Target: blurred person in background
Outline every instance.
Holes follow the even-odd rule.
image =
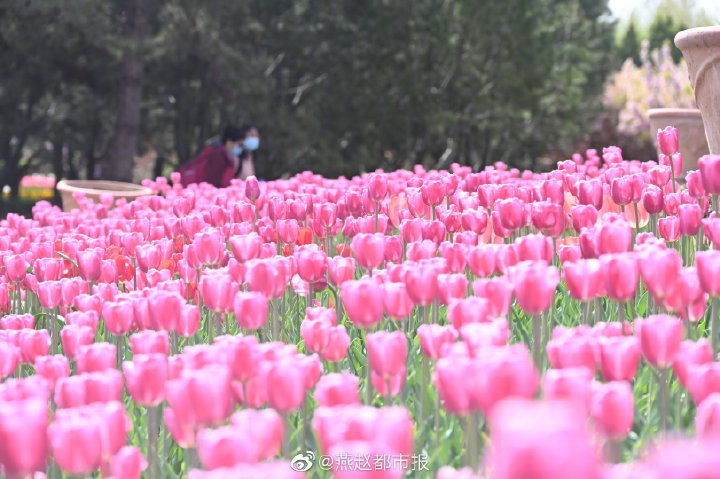
[[[242,151],[239,157],[240,163],[238,173],[238,177],[243,180],[250,176],[255,175],[255,169],[254,165],[255,153],[258,149],[260,145],[259,132],[256,126],[248,124],[249,125],[243,125],[240,129],[243,135],[242,147]]]
[[[204,148],[197,157],[184,164],[180,169],[182,185],[186,186],[190,184],[206,182],[220,188],[228,187],[241,168],[239,156],[243,153],[243,144],[247,136],[242,129],[235,126],[227,126],[223,132],[219,142],[214,142]]]

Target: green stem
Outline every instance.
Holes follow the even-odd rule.
[[[710,333],[712,348],[715,355],[718,351],[718,306],[720,303],[720,298],[714,297],[712,300],[711,316],[710,327]]]
[[[542,315],[532,315],[532,332],[533,336],[532,349],[532,354],[533,360],[538,371],[541,371],[542,361],[542,350],[541,346],[542,338]]]
[[[376,199],[374,207],[375,222],[374,220],[374,229],[375,233],[377,233],[379,228],[379,203]]]
[[[281,455],[283,458],[290,459],[290,428],[289,413],[283,411],[282,415],[283,425],[283,436],[281,450]]]
[[[479,465],[478,452],[478,419],[476,413],[470,413],[465,419],[465,429],[466,451],[466,460],[467,466],[473,470],[473,472],[477,471]]]
[[[429,382],[429,359],[421,355],[421,372],[420,395],[420,404],[418,413],[417,420],[420,421],[424,420],[425,416],[426,409],[427,391],[427,385]]]
[[[639,219],[639,214],[638,203],[634,201],[633,205],[635,217],[636,229],[636,237],[639,232],[640,232]]]
[[[666,431],[668,428],[668,406],[669,384],[668,369],[666,368],[658,369],[659,404],[660,424],[661,431]]]
[[[365,400],[367,406],[372,404],[372,391],[371,372],[371,368],[369,362],[369,356],[367,344],[367,332],[364,328],[361,331],[363,343],[364,343],[367,360],[366,373],[366,386],[365,390],[366,394]]]
[[[147,408],[147,412],[148,416],[147,421],[147,439],[148,443],[147,456],[147,460],[149,465],[148,470],[148,479],[158,479],[158,452],[157,448],[159,433],[160,419],[159,414],[161,409],[157,406]]]
[[[586,325],[590,324],[590,301],[585,301],[583,302],[583,306],[582,325]]]

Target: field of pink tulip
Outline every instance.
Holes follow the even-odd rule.
[[[206,185],[179,186],[178,175],[150,183],[156,194],[130,202],[77,198],[81,209],[67,212],[40,201],[30,219],[10,214],[0,225],[0,475],[12,479],[73,477],[231,479],[435,477],[439,479],[720,479],[720,381],[718,305],[720,298],[720,155],[701,158],[698,171],[683,172],[675,129],[659,131],[659,161],[625,161],[617,147],[575,155],[548,173],[519,172],[499,163],[478,173],[454,164],[450,171],[375,172],[351,179],[329,179],[307,172],[285,181],[259,182],[253,177],[222,190]]]

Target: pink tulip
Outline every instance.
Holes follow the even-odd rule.
[[[230,373],[227,368],[219,365],[211,365],[203,368],[190,371],[185,371],[179,379],[170,380],[165,383],[165,393],[172,412],[169,417],[165,417],[171,432],[175,430],[174,437],[179,430],[187,428],[192,429],[198,425],[212,425],[219,424],[231,414],[233,404],[230,383]]]
[[[62,355],[54,355],[50,356],[41,356],[36,358],[34,365],[37,374],[42,377],[47,381],[52,389],[60,378],[68,377],[70,374],[70,365],[67,357]],[[2,343],[0,343],[0,349],[2,349]]]
[[[140,405],[146,407],[152,407],[156,406],[162,402],[165,396],[165,381],[167,377],[167,355],[157,354],[135,354],[132,361],[125,361],[122,366],[128,391],[133,400]]]
[[[679,218],[675,216],[671,216],[667,217],[658,219],[658,230],[665,241],[669,242],[673,242],[678,240],[680,235],[680,225]]]
[[[134,325],[134,311],[133,304],[129,301],[120,301],[116,302],[105,302],[102,307],[102,315],[108,332],[116,336],[121,336],[130,332]]]
[[[235,314],[235,319],[242,328],[250,330],[255,330],[260,328],[266,324],[269,307],[268,299],[260,293],[252,292],[238,292],[235,296],[233,304],[233,310]]]
[[[510,230],[514,230],[523,226],[525,222],[524,204],[518,198],[509,198],[507,199],[499,200],[495,202],[493,213],[496,212],[500,219],[503,228]]]
[[[663,210],[664,202],[664,196],[662,190],[658,186],[652,185],[647,185],[642,193],[642,205],[649,214],[655,214],[659,213]]]
[[[651,249],[639,255],[638,260],[639,270],[644,282],[649,290],[655,298],[663,298],[671,291],[682,269],[682,258],[676,250],[667,248],[669,249]]]
[[[135,333],[130,336],[129,339],[131,349],[134,355],[147,354],[162,354],[167,356],[169,352],[169,336],[167,331],[157,331],[148,330]]]
[[[229,238],[229,242],[232,253],[236,260],[242,263],[258,257],[260,250],[262,240],[258,234],[253,232],[248,234],[232,236]]]
[[[66,324],[71,325],[83,326],[87,326],[96,331],[98,326],[100,317],[98,313],[94,310],[89,310],[87,311],[80,311],[70,312],[65,315]]]
[[[528,314],[535,315],[540,314],[547,310],[551,305],[554,298],[556,288],[559,282],[559,271],[553,266],[549,266],[543,261],[525,261],[518,264],[511,269],[510,278],[514,286],[514,291],[520,307]]]
[[[341,297],[347,314],[351,322],[361,328],[369,328],[379,323],[383,318],[383,289],[374,281],[370,279],[365,279],[361,280],[353,280],[344,282],[341,288]]]
[[[162,261],[163,257],[161,249],[156,244],[144,244],[136,246],[135,253],[138,267],[143,271],[147,272],[152,269],[157,269]]]
[[[683,204],[678,207],[678,211],[680,232],[682,235],[693,236],[697,234],[701,226],[702,210],[698,204]]]
[[[442,182],[430,180],[431,181],[425,181],[420,188],[423,202],[427,205],[433,207],[439,205],[443,201],[445,194],[445,190]]]
[[[315,389],[314,396],[320,407],[334,407],[342,405],[360,405],[359,390],[359,385],[360,379],[356,376],[349,373],[331,373],[326,375],[322,376]]]
[[[38,357],[45,356],[49,353],[51,343],[51,339],[47,330],[38,330],[24,329],[19,331],[17,343],[21,350],[21,355],[23,363],[33,364]]]
[[[657,138],[658,145],[662,153],[669,156],[673,155],[679,151],[678,130],[671,126],[669,126],[664,129],[658,129]],[[680,171],[676,171],[676,175],[679,175]]]
[[[475,276],[482,277],[488,276],[494,272],[495,268],[495,250],[485,246],[481,246],[468,249],[468,266],[470,270]]]
[[[716,297],[720,296],[720,250],[711,250],[696,253],[696,267],[700,285],[705,292],[712,297]]]
[[[445,346],[454,343],[458,337],[458,333],[453,327],[447,326],[442,326],[435,324],[423,324],[418,327],[417,332],[420,339],[421,350],[426,357],[432,359],[436,359],[440,357]]]
[[[356,265],[355,264],[355,260],[352,258],[340,256],[336,256],[327,259],[328,267],[328,275],[331,282],[337,286],[341,286],[346,281],[354,279]]]
[[[41,306],[47,309],[51,309],[59,306],[62,300],[62,284],[58,281],[46,281],[38,284],[38,296]]]
[[[720,392],[720,363],[716,362],[708,362],[699,364],[690,364],[687,371],[687,387],[693,399],[695,405],[699,405],[712,393]]]
[[[96,343],[80,347],[77,352],[76,357],[78,372],[82,373],[97,372],[115,368],[117,355],[115,344],[104,343]]]
[[[311,244],[301,246],[296,249],[294,255],[297,265],[297,270],[299,277],[311,284],[325,278],[325,273],[327,269],[327,255],[317,245]]]
[[[636,337],[630,336],[621,336],[609,337],[603,336],[598,338],[597,342],[598,346],[598,354],[601,376],[606,381],[631,381],[635,376],[640,359],[641,352],[640,343]]]
[[[683,337],[684,331],[682,322],[678,319],[674,317],[666,315],[652,315],[648,317],[636,320],[636,327],[640,340],[641,349],[644,357],[651,365],[657,368],[666,368],[672,364],[679,350]]]
[[[602,209],[603,201],[603,192],[602,183],[597,180],[584,180],[578,182],[577,185],[578,190],[577,193],[578,203],[585,205],[592,205],[598,210]]]
[[[590,412],[596,427],[607,437],[614,440],[621,440],[626,438],[632,427],[634,415],[634,401],[632,389],[628,383],[623,381],[615,381],[613,382],[597,384],[592,396]]]
[[[407,289],[404,283],[386,282],[383,286],[383,307],[386,315],[398,320],[407,318],[412,312],[414,305],[408,294]]]
[[[706,192],[711,195],[720,195],[720,155],[707,155],[702,157],[698,160],[698,164],[703,186]]]
[[[385,174],[371,174],[368,178],[367,184],[368,190],[368,195],[372,201],[381,201],[387,196],[388,192],[388,182]]]
[[[635,294],[638,284],[639,270],[636,256],[630,253],[603,255],[601,261],[602,274],[605,280],[605,290],[609,298],[621,302],[629,301]]]
[[[680,384],[687,388],[689,387],[689,370],[694,366],[713,362],[713,353],[711,344],[707,338],[701,338],[696,341],[688,340],[682,341],[672,366]]]
[[[225,253],[225,243],[221,234],[217,229],[208,228],[198,233],[193,238],[193,245],[199,261],[205,265],[215,265],[220,264]]]
[[[226,426],[215,429],[203,429],[198,434],[197,442],[198,454],[205,468],[211,470],[217,470],[221,468],[232,466],[239,463],[253,463],[259,461],[259,445],[254,439],[253,435],[234,426]]]
[[[703,185],[702,180],[702,176],[699,170],[694,170],[688,172],[685,177],[686,184],[688,193],[694,198],[700,198],[706,196],[707,194]]]
[[[506,316],[509,312],[512,303],[513,285],[506,277],[496,277],[489,279],[480,279],[473,282],[473,290],[476,296],[486,299],[489,312],[491,316]]]
[[[110,469],[112,476],[118,479],[140,479],[143,471],[148,468],[148,463],[139,449],[135,447],[125,446],[120,449],[110,460]]]
[[[21,352],[20,348],[8,342],[0,341],[0,379],[6,378],[14,374],[21,359]]]
[[[381,234],[368,234],[362,233],[353,237],[351,245],[353,255],[357,261],[358,265],[363,268],[368,270],[376,268],[382,264],[385,258],[385,237]]]
[[[704,235],[711,241],[716,249],[720,249],[720,217],[714,216],[709,218],[703,219],[701,222]]]
[[[397,374],[404,369],[408,353],[407,339],[403,333],[398,331],[391,333],[385,331],[381,331],[367,335],[367,346],[369,366],[374,372],[381,376],[388,376]]]
[[[90,249],[79,252],[77,258],[78,268],[78,272],[81,278],[87,281],[95,282],[100,278],[102,261],[102,251],[98,249]]]
[[[46,401],[38,399],[26,399],[14,401],[0,401],[0,442],[3,446],[0,450],[0,463],[4,468],[4,472],[10,477],[29,477],[32,472],[45,470],[48,453],[48,445],[46,437],[49,420],[49,409]]]
[[[489,321],[489,312],[488,299],[477,297],[472,297],[452,300],[448,308],[448,319],[456,329],[460,329],[465,325],[473,323]]]
[[[268,383],[268,399],[271,406],[279,412],[286,412],[298,410],[304,402],[306,389],[305,384],[305,371],[302,364],[291,358],[285,358],[275,362],[269,371],[267,379]]]
[[[19,283],[25,278],[28,269],[30,265],[24,255],[18,254],[4,257],[5,273],[9,282]]]
[[[576,232],[580,233],[583,228],[596,226],[595,225],[598,219],[598,210],[592,205],[584,205],[580,204],[572,207],[572,225]]]
[[[597,477],[598,454],[585,427],[585,417],[583,409],[565,401],[534,402],[514,400],[499,405],[490,418],[491,439],[493,446],[489,459],[493,479],[529,478],[540,479],[547,479],[564,477],[578,479],[592,479]]]
[[[563,265],[563,271],[567,286],[570,293],[574,298],[584,301],[591,300],[601,295],[605,291],[604,279],[601,262],[596,259],[586,259],[568,263]]]
[[[37,258],[33,265],[33,271],[39,282],[52,281],[58,281],[62,276],[64,266],[62,258]]]
[[[72,359],[76,357],[80,348],[87,345],[92,344],[95,334],[94,330],[87,326],[81,326],[67,325],[61,331],[61,341],[65,355]]]
[[[632,243],[632,230],[629,224],[623,220],[614,220],[616,221],[604,222],[600,227],[598,238],[599,254],[620,253],[630,251]]]
[[[203,300],[203,304],[209,309],[216,312],[223,313],[232,311],[233,305],[233,301],[238,290],[237,284],[232,279],[229,274],[217,272],[207,272],[202,275],[199,285],[200,292]]]
[[[463,230],[475,232],[476,234],[481,235],[485,232],[488,224],[488,215],[486,211],[482,209],[477,210],[467,210],[462,212],[460,217]]]
[[[564,369],[549,369],[544,373],[542,387],[545,399],[550,400],[565,400],[572,401],[582,408],[585,409],[589,407],[590,399],[592,392],[592,372],[586,368],[568,368]]]
[[[701,402],[697,408],[695,419],[695,425],[697,436],[704,438],[715,438],[720,437],[720,393],[716,392],[711,394]]]
[[[587,335],[559,335],[548,341],[547,352],[550,364],[555,368],[569,368],[584,367],[594,372],[596,364],[594,352],[594,343],[591,337]]]

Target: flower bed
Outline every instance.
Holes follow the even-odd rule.
[[[658,140],[667,157],[658,162],[626,162],[617,147],[575,156],[547,174],[520,172],[498,164],[476,174],[455,164],[449,172],[414,170],[332,180],[307,172],[288,180],[260,183],[253,178],[221,190],[203,184],[184,189],[161,180],[151,185],[157,195],[127,200],[80,201],[80,209],[67,213],[41,201],[31,220],[10,214],[0,225],[0,462],[7,477],[82,477],[97,472],[116,478],[267,478],[336,477],[541,478],[712,477],[719,471],[714,448],[720,432],[720,363],[713,361],[718,351],[717,305],[720,294],[720,220],[716,215],[720,181],[720,156],[706,156],[682,187],[675,181],[677,138],[669,129]],[[670,441],[668,431],[693,437]]]

